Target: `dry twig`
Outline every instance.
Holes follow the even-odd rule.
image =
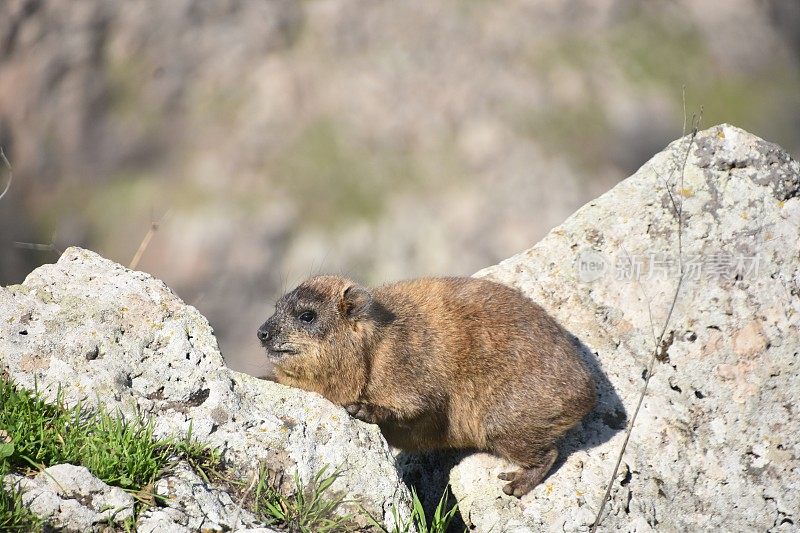
[[[8,172],[8,180],[2,192],[0,192],[0,200],[4,197],[10,188],[12,183],[13,179],[12,167],[3,150],[0,146],[0,160],[5,166]]]
[[[139,263],[144,253],[148,247],[154,235],[158,230],[160,226],[169,214],[169,210],[157,221],[152,221],[150,227],[141,242],[135,254],[130,263],[128,269],[135,270]]]
[[[260,475],[260,471],[256,469],[253,474],[252,481],[242,494],[237,507],[236,513],[232,521],[232,524],[235,528],[238,524],[241,512],[243,508],[245,501],[258,483]]]
[[[56,246],[56,233],[54,232],[49,243],[45,244],[39,243],[24,242],[14,241],[14,246],[18,248],[26,249],[30,250],[52,252],[61,255],[64,251]]]
[[[652,354],[646,371],[645,380],[636,407],[628,425],[614,468],[593,524],[590,529],[591,533],[595,533],[602,520],[602,516],[606,503],[610,498],[610,494],[635,423],[646,393],[653,371],[653,367],[660,351],[683,284],[685,270],[682,252],[683,204],[676,202],[669,183],[665,181],[666,188],[670,198],[677,220],[679,277],[663,327],[655,342]],[[694,140],[698,132],[698,128],[702,113],[701,109],[700,117],[695,124],[695,116],[691,117],[693,128],[683,160],[680,166],[680,179],[679,192],[683,190],[685,170]]]

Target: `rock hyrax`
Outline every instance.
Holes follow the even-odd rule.
[[[463,448],[489,451],[521,466],[519,471],[500,474],[506,494],[521,497],[542,481],[557,459],[556,441],[592,409],[596,400],[594,383],[569,336],[551,316],[517,290],[488,280],[472,278],[427,278],[388,284],[371,290],[342,277],[320,276],[309,279],[277,301],[275,314],[260,327],[257,334],[275,368],[276,381],[321,394],[365,422],[377,424],[390,444],[403,450],[418,451],[442,448]]]

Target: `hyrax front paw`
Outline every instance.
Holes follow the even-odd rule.
[[[377,423],[374,410],[371,409],[367,404],[361,403],[356,403],[345,406],[346,411],[352,416],[357,419],[372,424]]]

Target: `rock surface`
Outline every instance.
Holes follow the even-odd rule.
[[[471,455],[454,468],[449,481],[461,503],[462,517],[481,531],[583,531],[592,524],[624,436],[623,427],[635,409],[655,341],[666,320],[678,279],[678,226],[668,188],[682,212],[682,255],[686,273],[635,427],[604,515],[601,530],[651,531],[790,531],[800,525],[800,418],[797,407],[800,394],[800,166],[779,147],[724,124],[674,142],[623,183],[581,209],[532,248],[478,274],[519,288],[557,317],[586,347],[585,354],[600,382],[600,403],[595,412],[566,438],[557,470],[541,485],[519,502],[499,497],[501,461],[485,455]],[[688,150],[688,157],[682,179],[680,170]]]
[[[84,467],[66,464],[48,467],[31,479],[16,475],[5,476],[4,483],[7,487],[17,485],[22,492],[22,502],[38,516],[47,520],[50,524],[60,530],[80,532],[91,531],[108,526],[120,526],[134,515],[134,497],[117,487],[112,487],[95,477]]]
[[[209,324],[195,308],[185,304],[161,282],[144,273],[132,271],[86,250],[70,247],[55,264],[42,266],[29,275],[23,284],[0,289],[0,364],[18,385],[31,389],[36,385],[50,399],[61,386],[67,403],[83,400],[129,416],[140,414],[154,417],[156,438],[186,434],[191,429],[193,437],[223,451],[223,458],[242,479],[250,479],[260,464],[291,477],[295,470],[306,483],[325,466],[343,472],[330,490],[347,494],[349,500],[362,504],[372,515],[391,523],[391,505],[396,505],[405,512],[410,508],[409,490],[400,482],[391,454],[377,427],[354,421],[344,411],[318,396],[227,370]],[[162,509],[156,520],[173,519],[176,524],[194,529],[201,523],[206,530],[226,527],[248,516],[230,502],[219,501],[218,512],[197,516],[199,499],[192,503],[180,494],[185,491],[167,479],[177,506],[171,514]],[[218,499],[219,489],[202,486],[203,498]],[[142,520],[155,520],[145,513]]]
[[[155,483],[154,492],[165,499],[166,505],[162,507],[149,509],[142,514],[137,523],[137,532],[142,533],[158,533],[170,527],[177,531],[238,531],[258,525],[256,517],[236,503],[231,495],[220,488],[208,486],[185,462],[181,462],[168,475]]]

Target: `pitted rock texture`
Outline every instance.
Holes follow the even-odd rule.
[[[0,366],[20,387],[37,388],[52,400],[60,386],[68,404],[83,400],[129,416],[143,415],[154,418],[156,437],[187,435],[190,427],[194,438],[222,450],[223,458],[242,479],[250,479],[261,464],[275,471],[285,472],[289,481],[295,471],[305,483],[324,467],[342,471],[330,491],[348,495],[341,512],[356,511],[361,504],[373,516],[392,524],[392,505],[407,513],[410,508],[409,492],[398,476],[392,456],[378,428],[352,420],[344,411],[320,397],[226,369],[209,323],[196,309],[185,304],[161,282],[146,274],[129,270],[84,249],[68,248],[56,264],[42,266],[30,274],[22,284],[0,289]],[[179,523],[193,528],[192,504],[178,509]],[[203,527],[224,526],[232,519],[230,515],[206,522]],[[217,489],[209,487],[203,490],[215,495]],[[235,506],[220,506],[226,513]]]
[[[239,505],[229,493],[219,488],[209,486],[191,468],[187,463],[181,462],[165,477],[156,482],[154,488],[155,494],[163,498],[164,505],[146,510],[138,519],[137,528],[138,533],[158,533],[170,527],[176,531],[240,531],[258,526],[257,518]]]
[[[6,487],[14,486],[21,490],[23,504],[27,506],[38,516],[46,520],[50,527],[67,532],[81,532],[99,530],[108,527],[120,527],[134,515],[134,497],[117,487],[112,487],[95,477],[84,467],[67,464],[60,464],[45,469],[32,479],[16,475],[6,475],[3,481]]]
[[[599,531],[791,531],[800,525],[800,434],[800,214],[800,165],[778,147],[732,126],[720,125],[674,142],[614,189],[579,210],[534,247],[478,274],[519,288],[559,319],[586,346],[585,355],[600,383],[599,407],[562,443],[562,458],[550,478],[519,502],[500,497],[502,461],[486,455],[470,455],[452,470],[449,481],[461,503],[462,517],[478,531],[586,531],[593,521],[624,437],[625,420],[632,415],[643,384],[643,376],[668,313],[678,279],[679,238],[675,207],[682,211],[681,255],[686,272],[649,386]]]

